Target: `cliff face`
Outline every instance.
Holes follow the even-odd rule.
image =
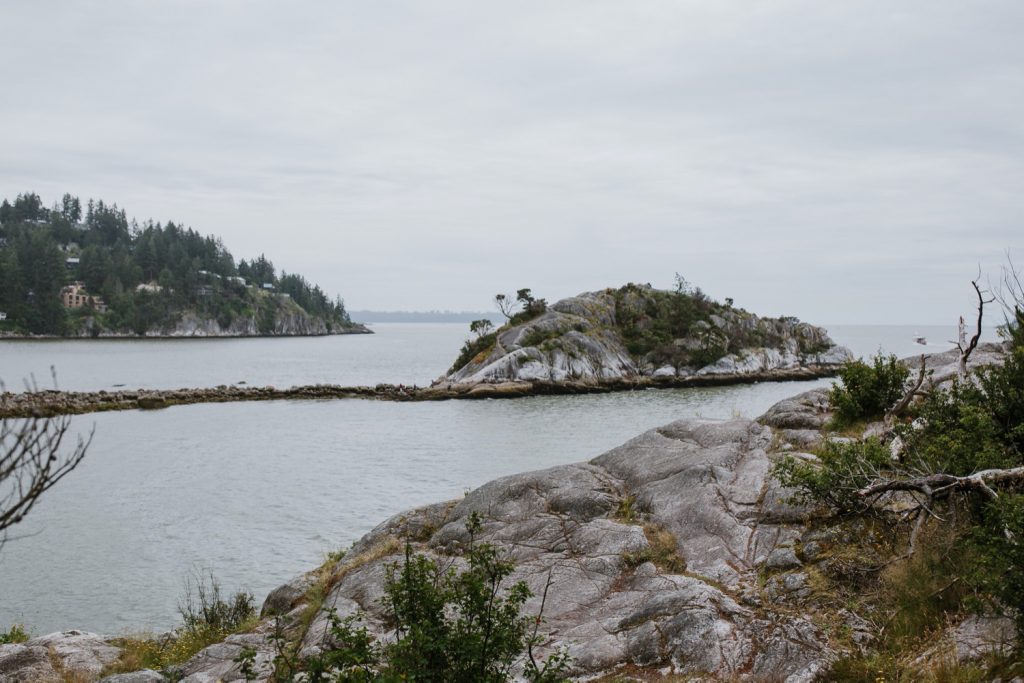
[[[330,330],[322,318],[310,315],[299,306],[292,304],[275,311],[272,327],[261,329],[257,315],[235,316],[225,328],[217,319],[201,316],[191,310],[182,311],[173,324],[156,325],[146,330],[145,334],[102,328],[94,318],[86,318],[79,329],[73,332],[70,336],[86,338],[91,337],[237,337],[260,336],[319,336],[331,334],[373,334],[369,329],[359,323],[352,323],[344,327],[333,326]]]
[[[598,382],[635,377],[672,378],[719,378],[764,375],[802,369],[828,372],[852,357],[848,350],[835,344],[824,329],[790,318],[762,318],[742,310],[715,303],[696,295],[662,291],[630,284],[620,289],[586,293],[560,301],[537,317],[519,324],[504,327],[495,334],[478,340],[475,354],[459,367],[455,367],[441,380],[456,383],[535,381],[569,381]]]

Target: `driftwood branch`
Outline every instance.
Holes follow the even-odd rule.
[[[968,493],[975,492],[990,500],[996,500],[998,495],[994,487],[1002,485],[1024,483],[1024,466],[1014,468],[985,470],[966,476],[958,476],[942,473],[904,479],[880,481],[859,490],[856,494],[861,497],[872,497],[891,491],[902,491],[921,493],[930,501],[941,495],[956,491]],[[1004,535],[1011,541],[1015,540],[1012,532],[1004,527]]]
[[[994,499],[997,495],[990,485],[995,485],[1024,482],[1024,466],[1006,469],[988,469],[964,477],[941,473],[906,479],[881,481],[858,490],[858,496],[865,497],[888,491],[916,491],[931,497],[939,493],[951,490],[974,491],[981,491],[986,497]]]

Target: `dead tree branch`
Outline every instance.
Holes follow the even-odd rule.
[[[991,303],[996,300],[995,297],[985,299],[978,283],[980,275],[971,283],[976,292],[978,300],[978,309],[976,331],[968,343],[966,336],[966,327],[964,317],[960,316],[957,347],[960,351],[959,370],[960,379],[967,378],[967,362],[970,355],[977,346],[982,332],[982,323],[985,304]]]
[[[34,418],[22,420],[0,420],[0,546],[6,539],[7,529],[22,521],[42,495],[78,466],[85,455],[93,436],[92,432],[85,438],[79,436],[75,447],[66,452],[61,447],[70,427],[71,417],[64,417]]]
[[[1016,313],[1024,308],[1024,276],[1013,263],[1009,250],[1006,250],[1006,265],[1002,266],[1000,282],[994,287],[990,286],[993,297],[1002,307],[1004,315],[1004,322],[1008,326],[1016,323]]]
[[[992,469],[980,471],[966,476],[958,476],[941,473],[906,479],[880,481],[859,490],[857,495],[864,497],[888,491],[917,491],[932,498],[937,494],[952,490],[971,491],[981,491],[987,498],[994,499],[998,496],[989,484],[996,485],[1024,482],[1024,466],[1006,469]]]
[[[885,422],[889,424],[897,417],[903,413],[910,404],[914,397],[918,395],[925,380],[926,376],[926,357],[923,353],[920,358],[920,366],[918,376],[915,383],[896,404],[887,411],[885,418]]]
[[[856,494],[863,498],[876,496],[888,491],[905,491],[923,494],[929,502],[955,491],[970,493],[978,493],[988,500],[995,500],[999,497],[994,487],[1005,485],[1024,483],[1024,466],[1013,468],[983,470],[967,476],[958,476],[942,473],[937,473],[913,478],[878,481],[859,490]],[[1004,529],[1005,536],[1013,542],[1014,536],[1009,529]]]

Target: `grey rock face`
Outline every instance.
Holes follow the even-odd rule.
[[[492,350],[484,358],[457,369],[440,380],[453,383],[516,382],[528,381],[597,383],[641,377],[662,379],[687,378],[705,381],[726,378],[758,377],[810,368],[834,368],[852,357],[847,349],[835,345],[824,330],[789,318],[769,319],[729,310],[711,316],[712,322],[699,321],[696,326],[698,337],[673,340],[676,347],[694,350],[710,339],[721,345],[727,344],[731,334],[755,332],[784,340],[778,346],[745,348],[703,367],[649,367],[647,360],[631,355],[615,325],[619,306],[643,311],[645,307],[642,291],[619,302],[610,290],[586,293],[557,302],[537,318],[501,331]]]
[[[139,671],[109,676],[101,679],[101,683],[161,683],[168,680],[165,676],[155,671],[149,669],[145,669]]]
[[[805,392],[777,403],[758,419],[760,423],[773,427],[789,430],[819,430],[830,419],[829,406],[829,389],[821,388]]]
[[[120,657],[121,649],[110,644],[104,637],[93,633],[73,630],[53,633],[30,640],[23,644],[7,645],[0,646],[0,681],[62,681],[61,672],[71,673],[84,680],[96,680],[105,666],[114,662]]]
[[[803,513],[784,502],[786,495],[770,478],[772,429],[750,420],[713,421],[695,419],[678,421],[639,436],[592,461],[501,478],[476,489],[459,501],[415,510],[392,518],[360,540],[335,570],[336,582],[306,635],[302,651],[313,654],[324,641],[329,607],[342,616],[360,612],[371,631],[381,638],[390,638],[381,605],[387,565],[401,560],[399,536],[415,539],[417,550],[456,563],[469,538],[464,525],[472,512],[484,518],[480,540],[497,545],[517,566],[510,581],[524,580],[538,597],[550,581],[544,612],[546,635],[544,654],[565,647],[574,659],[574,676],[595,675],[625,664],[670,669],[678,673],[753,680],[810,681],[835,657],[820,630],[805,618],[775,612],[755,599],[758,568],[768,562],[800,565],[792,549],[799,538]],[[643,525],[669,531],[688,570],[683,574],[661,570],[649,561],[635,567],[625,560],[652,546]],[[189,669],[192,681],[212,680],[208,675],[228,660],[228,653],[217,653],[217,658]],[[805,575],[799,574],[782,582],[786,598],[808,593]],[[640,515],[630,522],[616,516],[626,499]],[[540,597],[531,598],[524,610],[530,615],[540,611]]]
[[[48,649],[44,646],[32,646],[24,644],[8,644],[0,646],[0,681],[6,683],[59,682],[60,678],[50,661]]]
[[[1017,644],[1017,632],[1013,620],[1008,617],[973,615],[956,625],[948,627],[941,637],[940,642],[917,659],[914,664],[922,666],[943,662],[962,664],[981,661],[990,656],[1008,656],[1014,652]]]
[[[256,654],[252,664],[255,676],[252,680],[262,683],[269,680],[273,672],[273,660],[276,653],[268,637],[270,629],[270,624],[263,624],[256,632],[229,636],[224,642],[215,644],[203,649],[194,657],[174,670],[175,678],[183,683],[213,683],[246,680],[235,660],[246,647],[254,648]]]
[[[294,605],[298,602],[315,583],[315,577],[307,573],[298,576],[270,592],[265,600],[261,609],[261,616],[265,616],[284,614],[291,610]]]

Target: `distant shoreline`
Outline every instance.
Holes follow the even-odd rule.
[[[479,319],[488,319],[497,324],[501,317],[498,313],[463,311],[380,311],[360,310],[358,311],[349,311],[350,318],[357,319],[363,324],[372,323],[439,323],[443,322],[454,323],[469,323]]]
[[[0,332],[0,342],[11,341],[97,341],[101,340],[148,341],[186,340],[243,339],[278,338],[306,338],[374,334],[373,331],[360,324],[358,329],[353,329],[322,334],[279,334],[257,335],[236,335],[228,334],[206,335],[139,335],[124,333],[100,334],[96,336],[74,335],[63,336],[59,335],[43,335],[21,334],[6,332]]]

